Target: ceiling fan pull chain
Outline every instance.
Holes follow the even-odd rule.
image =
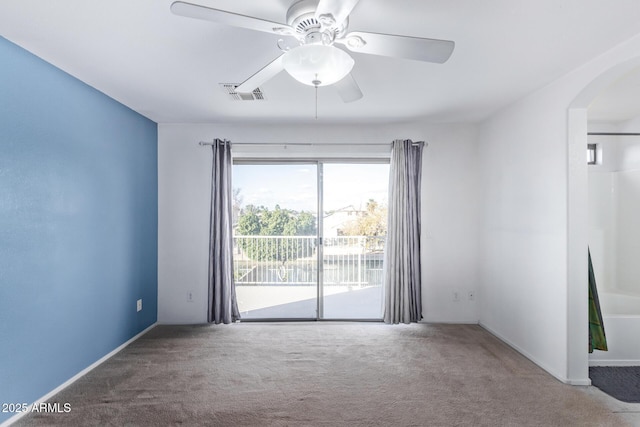
[[[312,81],[312,82],[315,88],[315,120],[317,120],[318,116],[317,111],[318,113],[318,86],[322,83],[318,80],[318,76],[316,73],[315,78],[316,79]]]

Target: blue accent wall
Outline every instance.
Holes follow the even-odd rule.
[[[157,124],[135,112],[12,43],[0,36],[0,403],[32,403],[155,322],[157,318]],[[136,312],[136,299],[143,299],[143,311]],[[0,412],[0,423],[14,415]]]

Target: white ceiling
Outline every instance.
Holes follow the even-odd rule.
[[[330,86],[318,90],[318,121],[354,123],[395,122],[423,119],[434,122],[477,121],[551,81],[640,32],[640,5],[637,0],[382,0],[361,0],[351,15],[349,29],[451,40],[457,43],[451,59],[443,65],[352,53],[356,63],[353,73],[365,96],[360,100],[346,105]],[[218,83],[240,83],[278,55],[277,36],[173,15],[168,8],[173,0],[1,0],[0,5],[0,34],[158,123],[265,121],[273,123],[314,122],[314,88],[297,83],[284,72],[261,86],[268,100],[242,102],[228,100]],[[293,0],[188,0],[194,3],[284,23],[286,12]]]

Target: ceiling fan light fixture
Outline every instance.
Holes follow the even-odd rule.
[[[284,68],[293,78],[304,84],[312,86],[324,86],[334,84],[342,79],[351,72],[355,61],[344,51],[333,46],[318,44],[310,44],[296,47],[288,51],[284,54],[282,59]]]

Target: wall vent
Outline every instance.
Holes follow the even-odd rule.
[[[236,83],[220,83],[220,87],[223,89],[230,99],[237,101],[245,101],[262,100],[266,100],[264,94],[260,88],[256,88],[253,92],[249,93],[240,93],[236,92],[236,88],[240,85]]]

